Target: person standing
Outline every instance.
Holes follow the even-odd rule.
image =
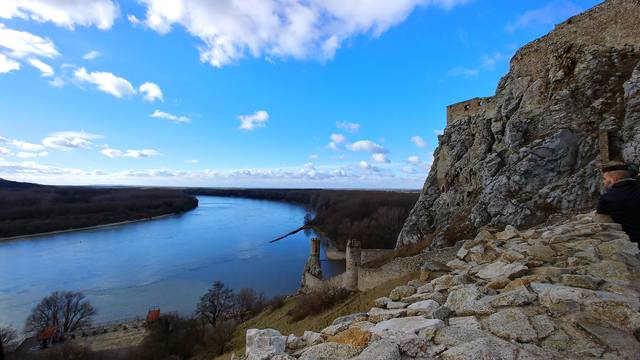
[[[619,162],[613,162],[603,166],[603,178],[606,190],[600,197],[597,206],[597,213],[610,216],[615,222],[621,224],[624,230],[633,242],[640,243],[640,185],[637,180],[632,178],[629,168],[625,163]]]

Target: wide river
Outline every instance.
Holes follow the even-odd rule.
[[[19,329],[34,306],[45,296],[55,290],[83,291],[99,311],[95,321],[101,322],[145,315],[150,307],[159,306],[162,311],[176,311],[184,315],[192,314],[199,298],[216,279],[233,289],[250,288],[269,296],[293,293],[298,287],[305,262],[309,254],[311,234],[299,233],[272,244],[268,241],[302,226],[306,212],[305,208],[285,203],[249,199],[200,196],[198,208],[184,214],[112,227],[55,234],[0,242],[0,325],[12,324]],[[344,262],[321,261],[325,277],[344,271]],[[322,246],[321,259],[327,259]]]

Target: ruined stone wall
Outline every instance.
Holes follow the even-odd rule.
[[[480,98],[478,97],[447,106],[447,125],[451,124],[460,118],[477,115],[481,110],[486,110],[486,106],[487,107],[493,106],[493,97],[486,97]]]

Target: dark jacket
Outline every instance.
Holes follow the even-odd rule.
[[[633,242],[640,243],[640,185],[637,180],[625,179],[614,184],[600,197],[597,207],[597,212],[611,216],[614,221],[620,224]]]

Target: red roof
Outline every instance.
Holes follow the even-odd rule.
[[[149,310],[147,316],[147,321],[152,321],[157,320],[160,316],[160,309],[151,309],[153,310]]]
[[[56,327],[52,325],[50,325],[38,335],[38,339],[41,340],[47,340],[51,338],[55,335],[56,329]]]

